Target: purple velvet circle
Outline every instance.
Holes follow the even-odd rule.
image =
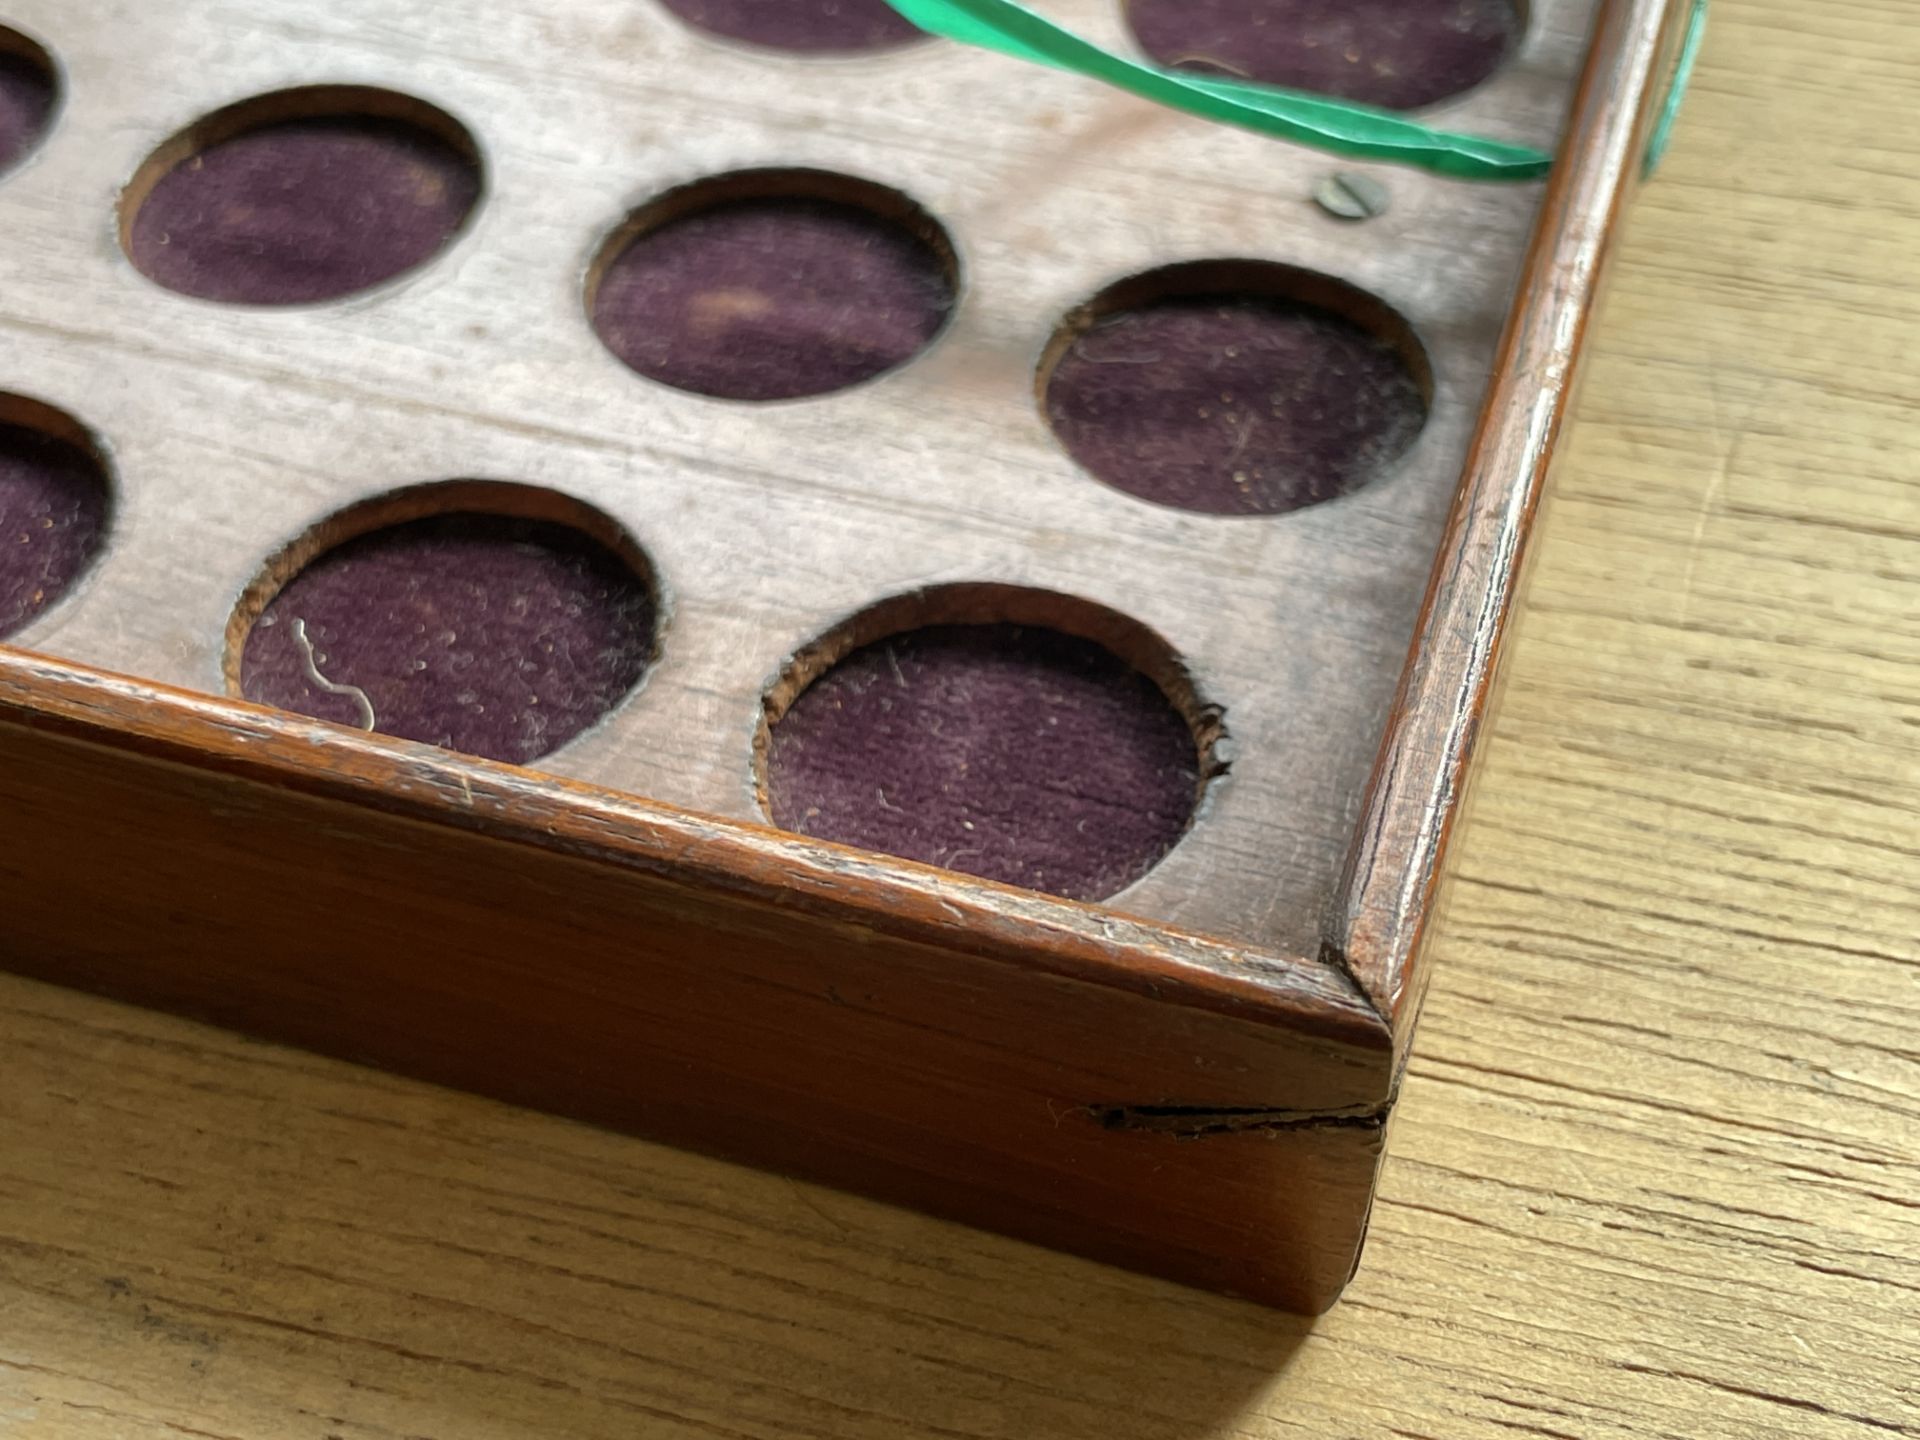
[[[1514,0],[1127,0],[1128,19],[1142,48],[1161,65],[1219,73],[1326,94],[1392,109],[1410,109],[1429,105],[1473,88],[1496,71],[1518,40],[1523,22]]]
[[[144,274],[166,288],[203,299],[249,305],[288,305],[320,302],[359,293],[425,263],[440,251],[461,227],[476,201],[481,181],[474,161],[440,139],[414,126],[366,118],[343,117],[289,121],[242,133],[178,164],[156,184],[134,216],[128,239],[130,258]]]
[[[522,765],[556,750],[597,722],[637,685],[652,658],[657,608],[649,585],[610,549],[566,525],[489,515],[457,514],[401,524],[350,540],[320,556],[276,594],[247,635],[240,666],[241,691],[249,700],[364,729],[368,708],[379,732]],[[365,706],[346,687],[363,691]]]
[[[692,27],[720,37],[760,47],[810,54],[845,54],[896,48],[927,37],[883,0],[661,0],[666,8]]]
[[[98,460],[85,449],[32,428],[0,424],[0,640],[14,634],[62,596],[93,560],[104,536],[111,501],[110,486]]]
[[[44,65],[28,55],[4,51],[0,56],[0,172],[4,172],[25,155],[43,134],[52,112],[57,93],[56,82]]]
[[[1046,384],[1046,411],[1051,424],[1072,457],[1101,481],[1140,498],[1180,509],[1220,515],[1271,515],[1331,499],[1360,485],[1409,446],[1424,425],[1426,408],[1421,389],[1398,350],[1357,324],[1319,308],[1268,298],[1197,298],[1160,301],[1104,319],[1066,348]]]
[[[644,376],[683,390],[727,399],[771,401],[830,393],[889,371],[919,353],[939,331],[955,301],[949,268],[935,248],[912,230],[855,205],[812,199],[765,198],[723,202],[644,232],[613,259],[594,294],[592,321],[602,340],[624,363]]]
[[[1184,834],[1198,801],[1199,759],[1192,730],[1158,686],[1097,644],[1044,628],[983,624],[927,627],[859,649],[812,684],[772,730],[765,779],[772,819],[786,829],[1074,899],[1100,900],[1126,887],[1153,867]]]

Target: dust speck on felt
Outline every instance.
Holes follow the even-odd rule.
[[[318,558],[277,593],[248,633],[240,664],[241,691],[248,699],[344,725],[364,727],[370,717],[380,732],[521,765],[554,751],[596,723],[639,683],[651,659],[656,615],[651,589],[617,554],[568,526],[495,516],[454,514],[391,527],[342,544]]]
[[[1420,387],[1398,350],[1353,322],[1321,309],[1280,300],[1197,298],[1160,301],[1107,318],[1066,348],[1047,381],[1047,418],[1074,459],[1106,484],[1152,502],[1201,513],[1263,515],[1283,513],[1345,494],[1368,480],[1407,449],[1425,424],[1426,404]]]
[[[1127,0],[1127,18],[1143,49],[1159,64],[1303,89],[1393,109],[1410,109],[1432,104],[1471,89],[1494,73],[1519,40],[1523,18],[1514,0]]]
[[[848,657],[807,688],[772,731],[765,775],[772,819],[786,829],[1073,899],[1105,899],[1140,878],[1166,855],[1190,823],[1198,798],[1200,757],[1190,726],[1156,685],[1099,645],[1045,628],[980,623],[929,627],[871,644]]]
[[[59,599],[94,559],[104,535],[110,500],[109,485],[95,458],[79,447],[27,427],[0,424],[0,640],[15,633]]]
[[[464,222],[479,195],[479,172],[466,156],[418,127],[362,118],[322,118],[274,124],[241,134],[204,151],[164,175],[141,205],[130,228],[128,251],[137,268],[161,285],[183,294],[227,303],[274,306],[317,302],[356,294],[421,265],[438,253]]]
[[[644,233],[611,261],[594,297],[593,323],[607,348],[638,373],[676,388],[721,398],[764,402],[824,394],[870,379],[905,362],[926,346],[942,326],[955,298],[945,261],[920,235],[857,206],[821,200],[768,198],[725,202]]]
[[[748,45],[801,53],[830,54],[892,49],[927,37],[883,0],[662,0],[666,8],[694,28]]]

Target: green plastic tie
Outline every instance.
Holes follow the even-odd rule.
[[[1707,27],[1709,0],[1694,0],[1667,97],[1653,129],[1644,163],[1644,175],[1649,177],[1659,168],[1669,148],[1681,109],[1692,81]]]
[[[1135,62],[1105,50],[1010,0],[887,0],[891,7],[923,31],[1094,78],[1139,96],[1199,116],[1363,160],[1405,164],[1462,179],[1520,181],[1540,178],[1550,170],[1553,157],[1534,148],[1431,128],[1389,111],[1290,89],[1168,70]]]

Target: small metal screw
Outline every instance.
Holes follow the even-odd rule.
[[[1390,197],[1385,185],[1370,176],[1352,172],[1336,172],[1325,179],[1315,191],[1314,200],[1327,213],[1343,220],[1361,221],[1377,217],[1389,209]]]

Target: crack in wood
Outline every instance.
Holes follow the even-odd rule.
[[[1257,1106],[1246,1107],[1162,1104],[1154,1105],[1097,1105],[1088,1107],[1097,1123],[1107,1130],[1161,1134],[1188,1141],[1225,1134],[1269,1133],[1339,1128],[1378,1130],[1384,1127],[1391,1104],[1351,1110],[1309,1111]]]

